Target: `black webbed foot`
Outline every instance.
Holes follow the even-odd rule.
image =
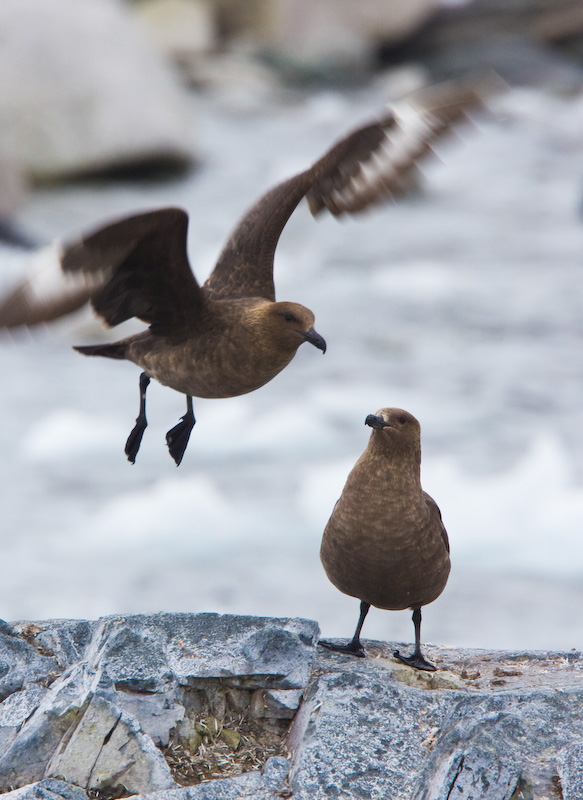
[[[140,447],[143,435],[148,423],[145,418],[138,417],[136,420],[136,424],[128,437],[125,447],[125,453],[129,461],[134,465],[138,451]]]
[[[363,624],[370,608],[370,604],[361,600],[360,607],[360,611],[359,620],[355,632],[351,641],[345,645],[340,645],[324,640],[319,641],[320,645],[326,648],[334,651],[351,655],[362,658],[366,658],[366,653],[361,643],[360,636]]]
[[[192,407],[192,400],[190,396],[187,396],[187,411],[185,415],[181,417],[181,421],[166,434],[166,439],[170,454],[174,460],[178,467],[181,462],[188,443],[191,432],[196,422]]]
[[[415,652],[410,656],[402,656],[399,651],[395,650],[393,654],[398,660],[407,665],[416,669],[430,672],[437,671],[437,667],[425,659],[421,652]]]
[[[124,450],[129,461],[134,464],[142,439],[145,430],[147,426],[146,411],[146,391],[150,381],[149,377],[144,371],[140,376],[139,384],[140,394],[140,403],[139,414],[136,419],[136,423],[127,440]]]
[[[325,640],[321,640],[317,643],[326,649],[352,655],[357,657],[364,658],[366,657],[366,653],[360,642],[356,642],[352,641],[345,645],[339,645]]]

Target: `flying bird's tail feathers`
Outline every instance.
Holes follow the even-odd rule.
[[[123,360],[126,356],[126,342],[117,342],[115,343],[81,346],[74,346],[73,349],[84,355],[93,356],[101,356],[110,358]]]

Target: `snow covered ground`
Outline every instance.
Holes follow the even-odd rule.
[[[525,89],[502,100],[498,116],[461,132],[426,169],[425,191],[406,201],[342,223],[332,219],[313,220],[302,204],[283,234],[276,264],[278,298],[298,301],[315,310],[317,329],[329,342],[326,355],[304,346],[287,370],[260,391],[235,400],[195,401],[197,421],[183,464],[177,471],[164,445],[164,434],[185,411],[182,396],[152,383],[149,392],[149,426],[134,467],[126,461],[122,448],[137,413],[139,369],[126,363],[80,357],[69,345],[100,341],[104,335],[88,312],[47,330],[0,339],[0,450],[0,616],[6,619],[85,616],[162,610],[215,611],[317,618],[326,636],[351,636],[359,605],[328,584],[317,557],[321,533],[348,472],[368,441],[365,416],[383,406],[404,406],[421,420],[423,437],[422,485],[440,504],[452,545],[453,572],[443,596],[424,611],[423,639],[449,645],[545,649],[583,647],[583,399],[583,224],[581,206],[583,182],[583,97],[556,98]],[[191,213],[189,244],[194,273],[203,281],[237,218],[264,190],[320,155],[334,140],[381,109],[384,99],[379,89],[285,97],[274,103],[233,105],[208,98],[193,98],[193,131],[205,160],[189,178],[173,183],[75,185],[36,192],[23,220],[31,230],[46,240],[91,226],[108,217],[167,204],[181,205]],[[372,611],[365,626],[364,637],[411,641],[410,613]],[[0,283],[5,286],[26,266],[27,257],[2,248]]]

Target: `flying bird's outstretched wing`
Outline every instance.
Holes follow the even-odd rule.
[[[348,213],[356,213],[393,198],[402,192],[419,161],[432,149],[432,145],[456,124],[466,119],[472,110],[483,106],[486,98],[494,88],[493,79],[478,82],[464,83],[451,82],[422,90],[402,101],[376,122],[357,129],[335,145],[309,169],[280,184],[265,194],[248,212],[233,231],[212,273],[204,287],[214,297],[262,296],[274,301],[273,263],[276,246],[287,221],[302,198],[306,196],[313,216],[325,209],[336,216]]]
[[[0,305],[0,327],[11,327],[51,320],[77,309],[90,300],[97,313],[112,327],[134,316],[150,324],[152,332],[162,336],[170,335],[174,338],[186,335],[196,324],[204,305],[203,296],[189,265],[186,248],[187,214],[179,208],[165,208],[119,220],[77,240],[63,245],[59,257],[60,267],[65,278],[64,287],[48,296],[38,292],[32,282],[23,283]]]

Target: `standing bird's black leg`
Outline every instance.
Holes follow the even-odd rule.
[[[320,645],[328,649],[340,652],[354,655],[358,657],[365,657],[366,653],[360,641],[360,633],[365,619],[371,605],[361,600],[360,609],[360,617],[352,640],[346,645],[337,645],[324,640],[319,641]]]
[[[136,419],[136,423],[126,442],[125,448],[125,452],[129,461],[133,464],[135,461],[147,423],[146,414],[146,392],[150,379],[146,372],[142,372],[139,379],[140,399],[139,415]]]
[[[410,666],[420,670],[431,671],[437,671],[436,667],[425,659],[421,652],[420,639],[421,617],[421,609],[417,608],[413,610],[412,620],[415,628],[415,650],[411,656],[402,656],[398,650],[394,651],[394,656],[402,662]]]
[[[196,422],[192,405],[192,397],[187,395],[187,410],[185,415],[181,417],[181,421],[166,434],[166,439],[170,454],[179,467],[188,443],[191,432]]]

